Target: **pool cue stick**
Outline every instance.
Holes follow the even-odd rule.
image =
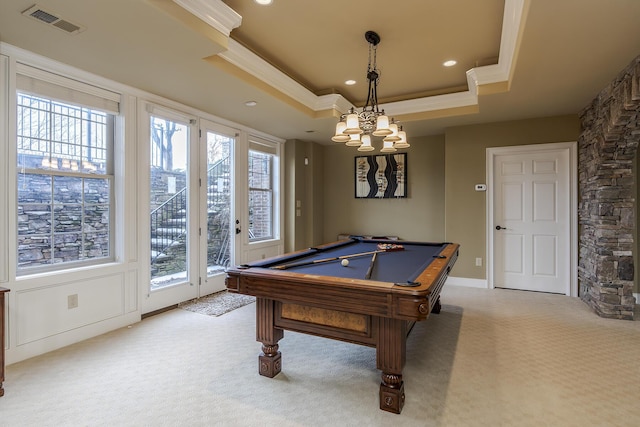
[[[375,252],[372,257],[371,260],[370,264],[366,273],[365,278],[366,280],[370,279],[375,263],[377,255],[377,252]]]
[[[271,267],[269,268],[275,269],[284,270],[289,268],[322,263],[338,260],[346,259],[351,258],[368,255],[381,252],[386,252],[383,250],[374,250],[376,251],[371,251],[359,253],[327,258],[311,261],[303,261],[286,264]]]

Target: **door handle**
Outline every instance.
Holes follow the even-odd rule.
[[[499,225],[498,225],[494,228],[499,231],[500,230],[507,230],[507,228],[506,227],[502,227]]]
[[[235,233],[238,234],[242,233],[241,232],[241,229],[237,227],[235,229]]]

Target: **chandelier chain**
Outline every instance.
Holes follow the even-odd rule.
[[[367,71],[368,89],[368,94],[366,102],[363,109],[363,112],[369,108],[373,111],[378,112],[377,87],[379,80],[379,72],[377,68],[377,44],[369,43],[369,54]]]

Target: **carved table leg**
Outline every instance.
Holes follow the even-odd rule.
[[[281,372],[281,354],[278,350],[279,345],[267,345],[263,343],[262,349],[263,353],[259,357],[259,374],[271,378],[275,377],[279,373]]]
[[[275,309],[275,301],[264,298],[256,298],[256,333],[257,341],[262,342],[262,353],[259,357],[259,374],[271,378],[275,377],[281,370],[282,365],[281,358],[281,354],[278,350],[279,347],[278,342],[283,336],[283,330],[274,327]]]
[[[402,371],[406,360],[406,346],[407,322],[402,320],[386,318],[378,318],[378,341],[376,346],[377,358],[377,366],[382,372],[382,380],[379,393],[380,399],[380,409],[398,414],[402,411],[405,399]]]
[[[382,372],[382,382],[380,386],[380,409],[399,414],[402,410],[405,401],[404,384],[402,379],[402,375],[389,374]]]

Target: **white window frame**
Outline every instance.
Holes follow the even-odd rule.
[[[116,194],[117,188],[115,154],[118,143],[118,136],[122,130],[122,125],[120,109],[120,94],[74,79],[69,78],[18,62],[16,66],[16,83],[11,104],[13,111],[12,117],[16,117],[18,107],[17,103],[18,93],[34,96],[53,101],[80,107],[86,107],[104,112],[113,116],[112,140],[108,150],[107,157],[110,167],[105,174],[67,173],[56,173],[52,171],[40,170],[30,170],[26,172],[34,172],[54,177],[59,176],[70,176],[88,178],[106,179],[110,182],[109,209],[109,252],[108,256],[34,266],[22,268],[17,265],[18,259],[17,233],[14,249],[15,268],[16,276],[25,276],[47,272],[57,271],[104,264],[115,261],[117,257],[118,246],[115,239],[117,226],[116,213]],[[17,157],[17,126],[12,138],[13,150]],[[17,215],[18,202],[16,198],[14,215]]]
[[[271,173],[272,216],[271,220],[272,232],[270,237],[253,239],[249,237],[247,232],[247,239],[249,244],[256,244],[262,242],[268,242],[281,239],[281,230],[282,195],[280,190],[282,181],[282,172],[281,149],[282,145],[254,135],[249,135],[249,141],[247,153],[247,162],[252,151],[267,154],[272,156]],[[248,206],[250,188],[247,181],[247,224],[248,226],[249,204]],[[247,180],[249,172],[247,166]]]
[[[269,215],[270,223],[270,232],[268,236],[258,237],[249,235],[249,242],[253,243],[266,240],[274,240],[277,219],[275,216],[275,206],[277,203],[275,196],[276,192],[275,191],[274,184],[276,180],[277,172],[275,167],[277,163],[276,155],[268,152],[255,150],[250,148],[248,152],[248,158],[251,158],[252,153],[255,153],[268,156],[269,162],[269,182],[268,187],[252,187],[250,182],[248,186],[248,204],[249,216],[252,207],[250,200],[251,193],[254,192],[267,193],[270,199],[270,211]],[[249,161],[249,172],[250,173],[252,161]]]

